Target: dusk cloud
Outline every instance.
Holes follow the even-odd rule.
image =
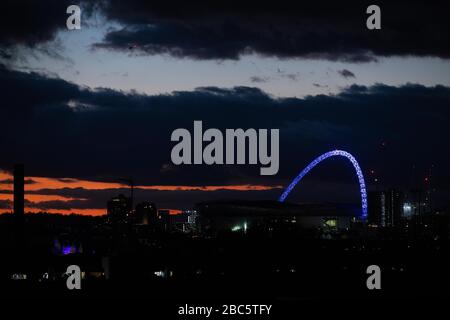
[[[346,69],[342,69],[344,70],[339,70],[338,73],[343,77],[347,79],[348,78],[355,78],[355,74],[352,72]]]
[[[224,88],[208,87],[159,95],[145,95],[102,88],[92,90],[55,78],[50,78],[34,73],[25,73],[1,68],[0,73],[0,85],[3,89],[0,113],[4,133],[0,139],[0,146],[4,151],[0,164],[4,168],[16,162],[29,163],[27,170],[30,176],[64,177],[98,179],[113,181],[120,177],[135,176],[141,184],[172,185],[188,185],[200,183],[206,185],[234,183],[241,181],[259,184],[285,182],[313,157],[322,152],[335,148],[346,149],[358,155],[365,164],[377,166],[381,160],[378,147],[382,140],[389,140],[392,149],[382,151],[395,168],[411,164],[413,158],[416,165],[427,166],[431,156],[437,163],[450,159],[450,155],[441,137],[445,135],[445,124],[449,119],[450,88],[442,86],[429,87],[411,84],[395,87],[380,84],[370,87],[353,85],[334,97],[321,95],[302,98],[274,98],[257,88],[245,87]],[[259,176],[257,168],[250,166],[183,166],[173,170],[161,170],[164,164],[170,163],[171,133],[176,128],[192,129],[193,121],[201,119],[205,127],[224,128],[279,128],[281,136],[280,172],[273,178]],[[442,177],[450,176],[443,167]],[[416,135],[419,127],[422,134]]]
[[[377,3],[382,9],[382,30],[371,31],[367,29],[365,23],[367,17],[366,8],[370,3],[352,1],[340,2],[331,1],[302,3],[289,1],[279,1],[275,3],[249,2],[234,4],[224,1],[207,2],[201,1],[149,1],[139,0],[123,1],[109,0],[98,2],[90,0],[82,0],[77,3],[82,6],[84,24],[94,12],[101,13],[109,22],[117,22],[122,26],[109,31],[103,40],[93,47],[151,55],[169,55],[174,57],[207,60],[239,59],[243,55],[251,53],[269,57],[286,58],[313,58],[351,62],[366,62],[389,56],[431,56],[446,59],[450,58],[450,41],[448,32],[442,32],[450,29],[450,24],[447,14],[449,10],[448,3],[423,3],[383,1]],[[9,59],[16,55],[15,45],[23,45],[32,48],[54,39],[58,31],[70,32],[65,29],[66,9],[72,2],[68,0],[54,0],[46,1],[21,0],[4,2],[0,24],[0,58]]]
[[[343,3],[334,1],[301,3],[282,1],[275,4],[255,3],[240,3],[237,7],[222,1],[206,4],[201,1],[175,3],[171,1],[157,2],[150,5],[138,0],[124,2],[111,0],[106,2],[103,11],[109,20],[120,22],[125,27],[109,32],[101,43],[96,43],[95,47],[127,52],[131,50],[138,53],[151,55],[162,54],[179,58],[204,59],[239,59],[242,55],[253,53],[268,57],[289,58],[316,58],[336,61],[357,62],[375,61],[378,57],[395,56],[434,56],[446,59],[450,57],[449,34],[441,32],[450,28],[445,8],[448,4],[388,2],[377,3],[382,9],[382,29],[374,31],[367,30],[365,23],[367,17],[366,8],[370,3],[351,1]]]

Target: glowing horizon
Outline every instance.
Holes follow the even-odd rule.
[[[69,203],[71,201],[87,201],[88,199],[80,197],[74,197],[47,193],[52,190],[56,191],[62,189],[71,190],[80,188],[93,191],[98,190],[115,190],[128,189],[129,185],[123,183],[111,182],[102,182],[89,180],[70,178],[54,178],[30,176],[24,178],[29,183],[25,183],[25,200],[36,205],[52,201],[60,201]],[[263,191],[283,188],[278,185],[273,186],[267,185],[236,184],[234,185],[202,185],[198,186],[188,185],[138,185],[134,187],[137,190],[174,191],[197,191],[210,192],[222,190],[239,191]],[[106,214],[106,203],[104,208],[68,208],[70,209],[52,208],[50,204],[48,209],[43,209],[25,204],[25,212],[30,213],[34,213],[45,212],[59,214],[78,214],[83,215],[98,216]],[[12,207],[13,197],[13,175],[8,172],[0,170],[0,201],[11,201],[10,208],[0,208],[0,214],[9,213],[13,211]],[[175,208],[167,208],[171,214],[176,214],[182,211]],[[40,194],[39,191],[45,191],[45,194]]]

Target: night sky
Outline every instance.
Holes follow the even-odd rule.
[[[45,211],[63,213],[104,214],[107,199],[120,193],[128,194],[128,187],[119,179],[132,177],[136,183],[136,201],[150,200],[161,208],[180,209],[189,208],[199,201],[221,199],[276,199],[292,178],[316,156],[333,149],[348,150],[357,158],[365,174],[369,189],[394,187],[406,191],[413,188],[426,188],[430,172],[437,205],[450,206],[450,154],[448,138],[450,112],[450,24],[448,3],[435,1],[411,4],[407,1],[376,2],[382,9],[382,30],[366,29],[366,8],[369,2],[298,2],[295,6],[287,2],[234,4],[230,2],[118,1],[19,1],[6,0],[0,12],[0,122],[0,212],[10,212],[12,207],[11,167],[15,163],[25,163],[27,212]],[[275,176],[259,176],[260,165],[175,166],[171,164],[170,153],[174,143],[170,141],[171,132],[178,128],[192,129],[194,120],[202,120],[204,128],[280,128],[280,170]],[[358,185],[351,165],[341,158],[321,164],[292,194],[291,201],[359,202]],[[82,30],[66,30],[66,7],[78,3],[82,8]]]

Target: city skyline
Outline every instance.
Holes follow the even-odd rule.
[[[214,319],[245,315],[275,319],[302,318],[310,305],[315,316],[361,315],[355,307],[381,311],[392,305],[404,311],[426,306],[428,316],[448,298],[449,279],[450,199],[450,152],[447,129],[450,118],[450,2],[390,0],[368,1],[263,1],[56,0],[4,0],[0,10],[0,285],[5,298],[19,301],[22,309],[35,299],[46,314],[55,304],[73,312],[91,300],[102,309],[102,315],[120,305],[129,319],[142,307],[151,318],[193,317]],[[103,308],[104,299],[120,302]]]
[[[282,5],[278,8],[248,5],[232,8],[220,2],[205,9],[201,3],[181,4],[175,8],[158,2],[151,6],[133,0],[126,6],[113,0],[98,4],[85,0],[80,2],[82,13],[82,30],[67,30],[65,22],[67,1],[37,3],[25,1],[28,11],[22,12],[13,1],[6,4],[11,13],[2,23],[0,34],[0,84],[4,92],[0,113],[2,124],[0,171],[0,212],[10,212],[12,207],[10,172],[14,163],[24,163],[29,180],[26,186],[27,210],[98,215],[104,213],[106,200],[118,194],[128,192],[127,184],[118,180],[126,178],[135,180],[137,199],[153,201],[163,208],[178,210],[192,207],[196,202],[226,198],[275,199],[292,178],[314,158],[329,150],[342,149],[356,156],[367,179],[368,190],[393,187],[405,190],[433,187],[436,206],[448,207],[450,195],[450,154],[445,140],[446,124],[450,117],[450,65],[447,34],[439,32],[449,25],[443,11],[417,4],[408,5],[408,15],[401,15],[402,6],[396,3],[383,5],[383,30],[369,31],[365,26],[365,6],[346,4],[342,14],[335,14],[342,4],[330,4],[319,8],[315,4]],[[177,128],[191,127],[194,120],[200,120],[209,128],[275,128],[280,130],[280,170],[274,177],[260,177],[254,165],[176,166],[170,162],[171,132]],[[294,202],[358,202],[358,188],[350,166],[340,161],[322,164],[291,197]],[[418,30],[426,24],[428,32],[416,32],[413,39],[405,26]]]

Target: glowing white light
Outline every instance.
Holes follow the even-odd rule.
[[[404,216],[410,216],[412,212],[412,205],[409,203],[405,203],[403,206],[403,212]]]
[[[165,277],[166,273],[163,271],[157,271],[153,273],[155,274],[155,275],[159,277]]]
[[[241,226],[239,225],[235,225],[237,226],[233,226],[231,230],[232,231],[234,232],[237,231],[241,230]]]

